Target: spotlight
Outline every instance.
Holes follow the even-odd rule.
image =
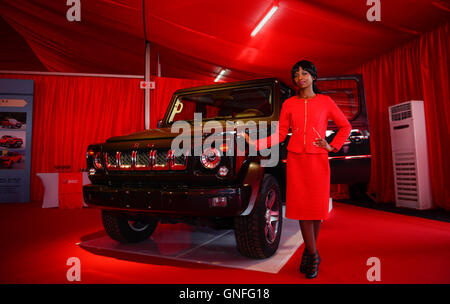
[[[222,69],[221,71],[215,79],[214,82],[218,82],[222,76],[223,76],[226,71],[226,69]]]
[[[278,8],[278,3],[275,3],[271,9],[270,10],[258,24],[252,32],[250,37],[254,37],[261,29],[273,15],[277,10]]]

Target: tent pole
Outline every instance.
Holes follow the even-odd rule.
[[[160,77],[161,77],[161,67],[159,55],[159,53],[158,51],[157,58],[157,71],[158,69],[157,76]]]
[[[150,89],[146,87],[145,92],[145,129],[148,130],[150,129]],[[145,81],[148,82],[150,81],[150,42],[146,41],[145,58]]]

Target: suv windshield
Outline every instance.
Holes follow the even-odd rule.
[[[202,119],[210,120],[215,119],[245,118],[269,116],[272,114],[271,91],[269,87],[253,87],[251,88],[228,88],[211,92],[186,94],[178,96],[173,106],[170,111],[167,122],[170,124],[176,121],[184,120],[193,121],[194,117],[194,113],[202,113]]]

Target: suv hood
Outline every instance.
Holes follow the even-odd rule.
[[[163,139],[172,139],[182,134],[182,129],[180,129],[180,132],[172,132],[170,128],[158,128],[160,129],[155,129],[138,132],[123,136],[112,137],[106,140],[107,143],[119,142],[130,141],[135,141]],[[210,133],[202,133],[203,138],[212,134]],[[192,127],[190,134],[191,137],[195,135]]]
[[[154,139],[169,139],[177,137],[181,132],[179,133],[175,133],[171,132],[171,128],[161,128],[159,129],[153,129],[140,132],[138,132],[123,136],[118,136],[107,139],[107,142],[115,142],[130,141],[134,141]]]

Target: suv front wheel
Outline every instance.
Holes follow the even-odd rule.
[[[265,174],[262,182],[260,194],[256,208],[249,216],[235,217],[235,234],[238,251],[243,255],[252,258],[257,258],[261,259],[270,257],[275,253],[278,248],[282,229],[282,205],[280,192],[280,188],[276,179],[271,174]]]
[[[145,240],[150,237],[155,230],[158,223],[158,221],[149,217],[144,220],[140,219],[140,220],[133,219],[125,215],[111,212],[106,210],[102,210],[102,219],[105,230],[110,237],[115,240],[121,243],[136,243]]]

